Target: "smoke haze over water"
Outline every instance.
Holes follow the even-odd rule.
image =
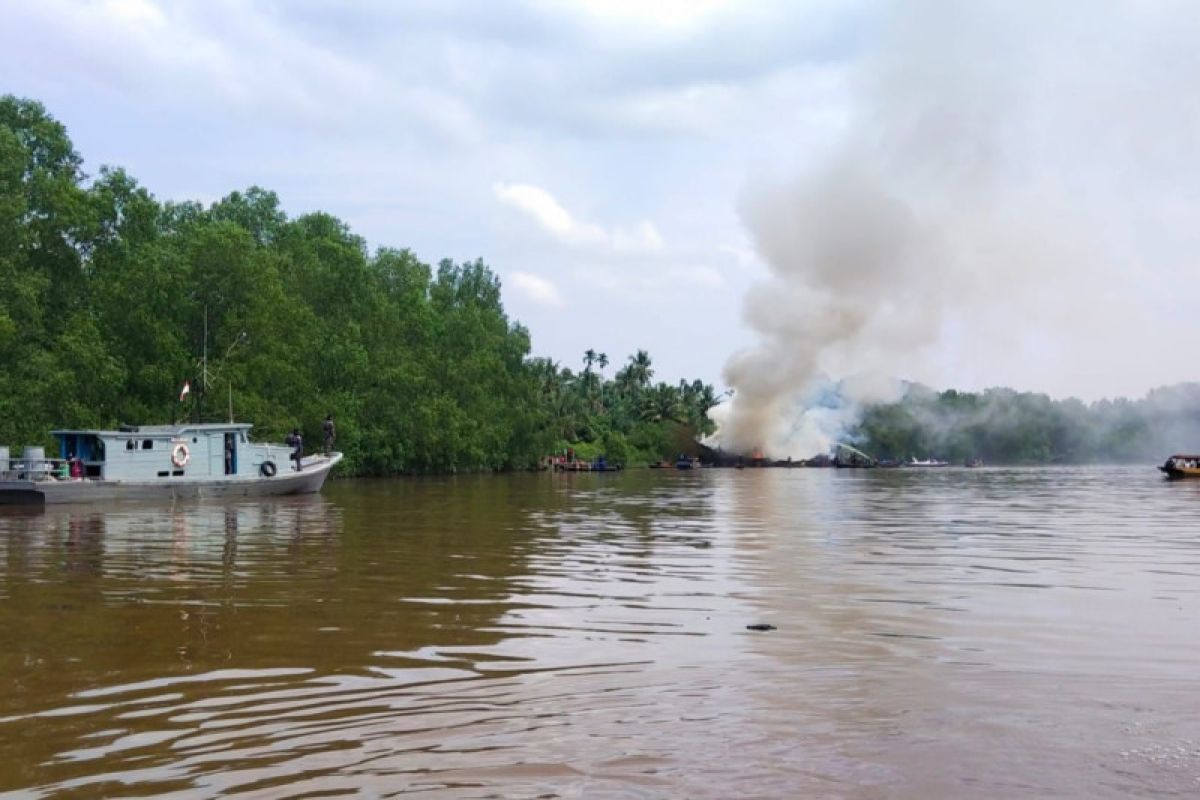
[[[1189,346],[1163,347],[1163,329],[1196,330],[1192,300],[1200,289],[1199,251],[1200,163],[1192,156],[1200,128],[1200,8],[1192,4],[1054,4],[1052,11],[1021,3],[897,3],[850,74],[854,102],[841,141],[789,178],[752,178],[742,199],[741,216],[771,276],[747,295],[744,314],[761,341],[728,361],[724,376],[736,394],[722,426],[721,443],[732,450],[764,446],[773,455],[807,456],[826,448],[856,416],[860,403],[897,398],[900,378],[970,390],[996,384],[1088,399],[1117,395],[1140,396],[1153,386],[1196,378]],[[819,399],[833,381],[841,386],[838,402]]]

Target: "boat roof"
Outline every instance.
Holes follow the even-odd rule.
[[[179,436],[185,433],[200,432],[214,432],[247,431],[252,427],[252,423],[185,423],[172,425],[123,425],[117,430],[83,429],[62,429],[50,431],[53,436],[70,435],[90,435],[119,437],[124,436]]]
[[[1178,454],[1174,454],[1168,458],[1175,459],[1200,459],[1200,455]]]

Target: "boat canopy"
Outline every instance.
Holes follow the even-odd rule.
[[[209,433],[236,431],[246,432],[253,427],[251,423],[184,423],[175,425],[122,425],[116,430],[86,429],[63,429],[50,431],[55,438],[70,435],[100,436],[113,437],[132,434],[157,437],[168,436],[180,436],[186,433],[200,432]]]

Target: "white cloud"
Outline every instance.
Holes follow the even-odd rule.
[[[547,191],[538,187],[524,184],[496,184],[492,190],[501,202],[522,212],[534,220],[540,227],[560,240],[569,244],[602,244],[606,238],[604,231],[598,226],[580,223]]]
[[[662,251],[664,245],[663,239],[651,221],[642,221],[632,230],[617,228],[608,230],[598,224],[580,221],[564,208],[550,192],[534,185],[497,183],[493,188],[494,194],[502,203],[518,210],[533,220],[541,228],[562,243],[574,246],[597,247],[623,253],[650,253]]]
[[[556,285],[547,279],[527,272],[514,272],[509,277],[507,283],[520,295],[535,304],[552,309],[558,309],[564,307],[565,303]]]

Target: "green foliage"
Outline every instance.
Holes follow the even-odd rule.
[[[706,413],[716,403],[711,387],[698,382],[653,386],[649,354],[639,351],[612,381],[604,378],[609,356],[590,350],[578,375],[545,359],[531,358],[529,332],[506,317],[498,277],[482,262],[423,264],[408,250],[381,249],[373,253],[341,220],[321,212],[288,219],[274,193],[258,187],[232,193],[208,207],[195,203],[160,203],[123,170],[106,168],[89,181],[65,129],[37,103],[3,95],[0,105],[0,364],[0,444],[44,443],[51,428],[161,422],[174,418],[223,419],[230,413],[255,424],[258,438],[279,438],[298,425],[316,443],[325,414],[334,413],[346,472],[357,474],[507,469],[528,466],[566,441],[616,462],[670,456],[685,428],[691,438],[712,431]],[[194,387],[186,406],[175,401],[185,379]],[[201,353],[209,354],[207,374],[201,370]]]
[[[553,432],[561,443],[554,452],[560,453],[568,446],[573,447],[578,458],[585,460],[601,455],[614,464],[646,463],[674,457],[681,452],[696,453],[698,438],[712,433],[716,429],[707,413],[720,402],[712,386],[699,381],[682,381],[676,386],[665,383],[652,384],[653,369],[649,354],[642,350],[632,355],[611,381],[592,368],[603,370],[609,363],[608,356],[590,349],[583,356],[584,371],[577,374],[546,359],[534,359],[532,365],[542,427]]]
[[[912,387],[900,402],[867,407],[851,437],[864,449],[880,458],[899,459],[936,457],[953,461],[980,458],[989,463],[1028,464],[1110,462],[1156,460],[1172,452],[1200,450],[1200,384],[1182,384],[1153,392],[1142,401],[1102,401],[1087,405],[1076,399],[1055,401],[1044,395],[996,388],[978,394],[947,391],[938,394],[922,387]]]

